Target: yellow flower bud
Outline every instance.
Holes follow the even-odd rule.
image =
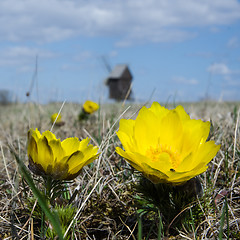
[[[29,160],[29,167],[31,171],[38,175],[46,176],[50,176],[54,179],[59,180],[70,180],[75,178],[83,167],[91,162],[98,157],[98,147],[93,145],[89,144],[90,140],[89,138],[83,139],[81,142],[77,137],[71,138],[67,138],[61,142],[60,139],[56,139],[56,137],[51,131],[46,131],[41,134],[37,129],[35,130],[31,129],[28,133],[28,147],[27,151]]]

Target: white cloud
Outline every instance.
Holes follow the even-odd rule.
[[[227,87],[234,87],[235,89],[240,87],[240,73],[236,71],[237,72],[233,72],[235,73],[231,75],[226,75],[225,78],[226,82],[225,80],[224,86]]]
[[[36,56],[46,59],[47,58],[51,58],[55,56],[52,52],[36,48],[29,47],[23,46],[16,46],[12,47],[9,47],[4,49],[0,49],[0,66],[5,66],[3,67],[10,66],[20,66],[19,70],[24,71],[28,68],[25,64],[31,64],[35,62]]]
[[[113,50],[109,53],[109,57],[116,57],[118,55],[118,51],[114,50]]]
[[[214,33],[218,33],[222,30],[218,27],[217,27],[213,26],[215,27],[210,27],[209,31],[210,29],[210,32]]]
[[[195,79],[194,78],[188,79],[184,77],[179,76],[177,77],[173,77],[173,81],[176,83],[184,84],[189,85],[197,85],[198,83],[199,82]]]
[[[223,63],[215,63],[211,65],[210,65],[207,70],[209,72],[213,74],[226,75],[230,74],[232,73],[230,69],[229,70],[228,66]]]
[[[89,51],[81,51],[80,53],[75,55],[74,60],[79,61],[85,61],[93,57],[91,52]]]
[[[237,37],[233,37],[228,41],[227,46],[231,48],[235,48],[239,47],[240,43],[239,45],[239,41]]]
[[[141,43],[146,41],[155,42],[153,43],[162,42],[180,42],[185,40],[188,39],[194,38],[197,34],[194,32],[190,32],[182,30],[174,29],[166,29],[158,30],[150,28],[148,30],[147,27],[145,31],[143,31],[139,29],[139,31],[135,31],[128,35],[122,40],[117,42],[115,46],[121,47],[125,47],[134,44],[136,39]]]
[[[6,1],[0,1],[0,40],[5,41],[19,41],[50,42],[66,39],[73,36],[112,36],[119,37],[119,45],[128,45],[137,40],[141,42],[152,41],[150,42],[177,41],[181,41],[196,36],[197,27],[207,26],[213,27],[230,24],[240,19],[240,3],[236,0],[198,0],[200,1],[188,0],[184,1],[180,0],[151,0],[147,1],[141,0],[118,1],[96,0],[85,1],[81,0],[44,0],[40,1],[34,0],[29,1],[10,0]]]

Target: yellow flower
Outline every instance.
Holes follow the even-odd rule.
[[[35,174],[45,176],[50,176],[54,179],[59,180],[70,180],[75,178],[79,173],[82,168],[86,165],[90,163],[97,158],[98,147],[92,145],[88,145],[90,140],[91,139],[87,138],[81,141],[77,137],[71,138],[67,138],[61,142],[60,139],[56,139],[55,135],[51,131],[46,131],[41,134],[36,128],[36,130],[30,129],[28,133],[28,147],[27,151],[29,160],[29,167]]]
[[[99,109],[99,105],[96,103],[92,101],[88,100],[83,104],[83,109],[86,113],[91,114]]]
[[[51,117],[51,121],[53,124],[56,118],[56,122],[54,123],[60,123],[61,121],[61,115],[59,114],[58,116],[58,113],[54,113],[54,115],[53,113]]]
[[[131,120],[121,119],[119,130],[117,134],[125,150],[125,151],[118,147],[116,148],[116,152],[123,157],[136,169],[141,172],[154,183],[167,182],[178,184],[185,182],[202,173],[207,169],[207,165],[220,149],[220,145],[215,145],[214,141],[206,141],[210,130],[210,122],[205,122],[198,120],[191,119],[182,106],[179,106],[172,110],[168,110],[155,101],[150,108],[143,107],[135,120]]]

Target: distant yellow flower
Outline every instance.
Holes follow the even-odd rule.
[[[88,100],[83,104],[83,109],[86,113],[91,114],[99,109],[99,105],[95,102]]]
[[[51,131],[46,131],[41,134],[37,129],[35,130],[31,129],[28,133],[28,149],[27,149],[29,161],[29,167],[34,173],[38,175],[49,176],[56,180],[70,180],[75,178],[79,173],[82,168],[86,165],[90,163],[97,158],[98,147],[92,145],[88,145],[90,140],[91,139],[87,138],[81,141],[77,137],[71,138],[67,138],[61,142],[60,139],[56,139],[55,135]]]
[[[56,113],[55,113],[53,114],[52,114],[51,118],[51,122],[54,123],[54,122],[57,123],[60,123],[61,122],[61,118],[62,118],[60,114]],[[56,120],[56,122],[55,122],[55,118]]]
[[[120,120],[120,126],[117,134],[125,150],[125,151],[118,147],[116,148],[116,152],[123,157],[136,169],[141,172],[154,183],[166,182],[170,182],[174,184],[179,184],[185,182],[202,173],[207,169],[207,165],[220,149],[220,145],[215,145],[214,141],[206,141],[210,130],[210,122],[205,122],[198,120],[191,119],[182,106],[179,106],[172,110],[168,110],[155,101],[150,108],[143,107],[135,120],[128,120],[124,119]]]

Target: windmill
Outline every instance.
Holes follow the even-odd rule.
[[[108,86],[109,90],[109,97],[110,99],[114,99],[118,101],[126,99],[131,100],[129,99],[133,99],[132,96],[133,94],[131,89],[133,76],[132,75],[127,64],[119,64],[117,65],[112,69],[105,57],[102,57],[102,60],[109,74],[104,83]]]

